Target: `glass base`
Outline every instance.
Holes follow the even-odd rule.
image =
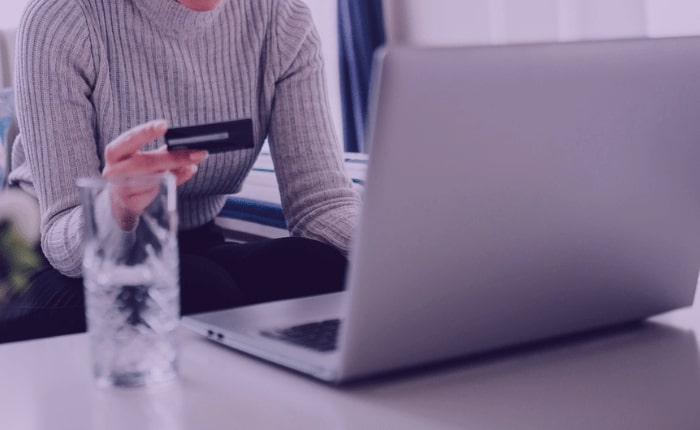
[[[95,374],[96,384],[101,387],[135,388],[142,387],[146,387],[163,384],[176,379],[178,373],[174,365],[168,369],[157,369],[146,372],[114,372],[104,375]]]

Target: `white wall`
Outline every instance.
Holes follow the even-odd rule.
[[[14,48],[15,30],[18,24],[23,10],[28,0],[6,0],[0,7],[0,87],[11,86],[13,79],[13,63],[5,59],[14,57]]]
[[[449,45],[546,41],[562,41],[586,39],[645,36],[665,36],[685,34],[700,34],[700,0],[438,0],[384,0],[389,42],[423,45]]]
[[[0,30],[5,29],[14,29],[18,24],[23,10],[28,1],[29,0],[4,0],[0,8]]]
[[[647,11],[648,31],[651,36],[658,36],[683,35],[700,33],[700,0],[647,0]]]
[[[322,40],[322,44],[327,80],[329,98],[331,109],[331,113],[339,141],[342,147],[343,141],[342,116],[340,92],[338,34],[337,27],[337,1],[333,0],[305,0],[311,10],[318,31]]]
[[[649,35],[647,29],[646,0],[558,0],[559,12],[558,16],[559,20],[558,31],[559,40],[571,40],[601,38],[613,38],[636,37]]]

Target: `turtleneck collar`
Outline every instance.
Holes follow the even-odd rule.
[[[165,33],[175,36],[197,33],[204,31],[213,23],[223,10],[228,0],[222,0],[218,6],[210,11],[195,11],[188,8],[175,0],[132,0],[136,7],[151,21]]]

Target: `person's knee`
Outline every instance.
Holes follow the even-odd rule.
[[[344,277],[348,262],[346,258],[333,246],[319,241],[308,239],[298,238],[304,241],[301,249],[303,249],[302,255],[309,260],[319,262],[315,266],[322,271],[326,271],[333,276],[340,276]]]
[[[13,295],[0,314],[0,342],[15,341],[84,332],[86,328],[83,284],[81,278],[70,278],[61,274],[53,268],[45,267],[36,272],[30,279],[29,285],[26,291]]]
[[[197,255],[182,255],[180,262],[180,292],[181,314],[185,315],[195,313],[205,312],[229,308],[242,305],[248,301],[243,292],[239,287],[237,283],[224,268],[212,260]]]
[[[348,261],[334,246],[315,240],[296,237],[291,237],[278,242],[279,252],[285,260],[284,266],[291,267],[291,272],[298,274],[298,282],[306,282],[310,293],[323,293],[343,290]]]
[[[257,303],[339,291],[343,289],[347,262],[344,256],[332,246],[310,239],[293,237],[278,239],[272,239],[259,242],[240,244],[227,244],[211,249],[206,256],[227,271],[244,292],[247,303]]]

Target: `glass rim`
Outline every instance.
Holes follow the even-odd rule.
[[[174,181],[174,175],[168,171],[164,171],[166,172],[142,174],[124,174],[107,177],[103,176],[79,177],[76,181],[76,185],[80,188],[90,188],[103,187],[107,184],[122,185],[135,185],[147,183],[150,184],[165,181],[167,182],[171,177]]]

